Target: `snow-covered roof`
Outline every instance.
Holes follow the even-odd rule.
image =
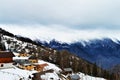
[[[13,57],[13,60],[28,60],[30,58],[28,57]]]
[[[76,74],[70,76],[72,80],[76,80],[80,79],[80,76]]]

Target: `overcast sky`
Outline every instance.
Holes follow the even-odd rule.
[[[71,30],[76,31],[80,34],[80,31],[84,31],[87,35],[85,36],[90,36],[93,34],[89,35],[89,30],[93,30],[91,31],[96,32],[98,31],[100,33],[93,33],[97,35],[101,34],[106,35],[104,36],[108,37],[108,33],[109,31],[110,35],[115,33],[116,34],[119,36],[120,34],[119,29],[120,31],[120,0],[0,0],[0,27],[7,29],[17,34],[22,30],[24,29],[25,32],[25,27],[29,29],[40,29],[44,27],[46,27],[43,29],[51,28],[55,28],[52,30],[56,30],[55,32],[60,32],[61,34],[61,30],[65,34],[66,31],[70,32]],[[16,29],[20,29],[15,32],[17,30],[13,30],[9,27],[14,24],[14,28],[12,29],[18,28]],[[61,36],[60,38],[58,33],[57,33],[58,35],[55,35],[61,39]],[[62,27],[63,28],[59,30],[60,27]],[[44,33],[46,32],[44,29]],[[105,33],[103,34],[103,30]]]

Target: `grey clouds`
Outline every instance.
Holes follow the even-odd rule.
[[[120,25],[120,4],[119,6],[120,2],[119,0],[0,0],[0,24],[35,24],[50,25],[54,25],[52,24],[59,25],[64,25],[64,26],[76,29],[115,29],[120,29],[119,27]]]

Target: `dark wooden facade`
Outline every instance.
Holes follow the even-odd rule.
[[[0,63],[8,63],[13,62],[13,58],[15,55],[11,52],[0,51]]]

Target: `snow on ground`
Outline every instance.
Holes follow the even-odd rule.
[[[53,69],[55,71],[54,73],[47,73],[44,75],[41,76],[42,79],[44,79],[44,80],[52,80],[50,78],[53,78],[53,80],[59,80],[59,76],[56,73],[59,73],[62,70],[55,65],[51,63],[45,62],[46,61],[40,60],[38,61],[39,64],[44,64],[44,63],[47,63],[49,66],[47,66],[45,67],[45,70]],[[81,80],[107,80],[103,78],[93,77],[92,76],[86,75],[84,73],[79,73],[78,75],[80,76]],[[55,72],[57,72],[55,73]]]
[[[16,67],[13,68],[3,69],[0,70],[0,80],[19,80],[20,78],[24,78],[24,80],[28,80],[29,75],[33,75],[32,74],[37,72],[38,71],[33,71],[23,70]],[[54,64],[46,62],[42,60],[41,61],[40,59],[38,64],[43,64],[47,63],[48,65],[49,66],[45,67],[45,71],[46,70],[52,69],[56,71],[52,73],[46,73],[40,77],[42,77],[42,79],[49,80],[51,79],[49,78],[53,78],[55,80],[59,80],[60,79],[58,75],[56,74],[60,72],[58,71],[61,71],[61,69],[54,65]]]
[[[6,50],[8,50],[8,45],[6,41],[5,44]]]
[[[21,78],[25,79],[23,80],[28,80],[29,75],[31,75],[37,71],[29,71],[20,69],[15,67],[15,68],[4,69],[0,70],[0,80],[19,80]]]
[[[19,57],[15,56],[17,57],[13,57],[13,60],[28,60],[30,58],[28,57]]]
[[[60,68],[53,64],[42,60],[40,60],[39,59],[38,64],[43,64],[47,63],[49,65],[45,67],[44,70],[54,69],[53,70],[55,71],[52,73],[46,73],[43,75],[41,75],[41,78],[44,80],[60,80],[60,79],[57,73],[61,73],[59,72],[62,71]]]
[[[19,53],[15,52],[12,53],[17,57],[18,55],[19,57]]]
[[[42,60],[39,60],[38,62],[39,64],[43,64],[47,63],[49,65],[44,68],[46,70],[53,69],[56,73],[60,73],[58,72],[63,71],[54,64],[46,62]]]
[[[28,80],[29,75],[33,75],[32,74],[37,72],[38,71],[33,71],[23,70],[16,67],[13,68],[3,69],[0,70],[0,80],[20,80],[18,79],[23,78],[23,80]],[[54,65],[54,64],[46,62],[42,60],[41,61],[40,59],[38,64],[43,64],[47,63],[48,65],[49,66],[45,67],[45,70],[47,70],[51,69],[56,70],[52,73],[46,73],[43,75],[41,75],[41,78],[44,80],[52,80],[50,79],[55,80],[61,80],[57,73],[60,73],[58,72],[62,70],[61,69]],[[105,80],[107,79],[94,77],[87,75],[86,75],[83,73],[78,73],[76,74],[80,76],[81,80]],[[64,80],[68,80],[66,79],[68,78],[64,79]]]
[[[78,73],[79,77],[80,75],[81,80],[107,80],[103,78],[94,77],[87,75],[86,75],[82,73]]]
[[[44,73],[46,74],[41,76],[41,78],[44,80],[52,80],[50,79],[55,80],[60,80],[59,76],[54,72],[55,73]]]

